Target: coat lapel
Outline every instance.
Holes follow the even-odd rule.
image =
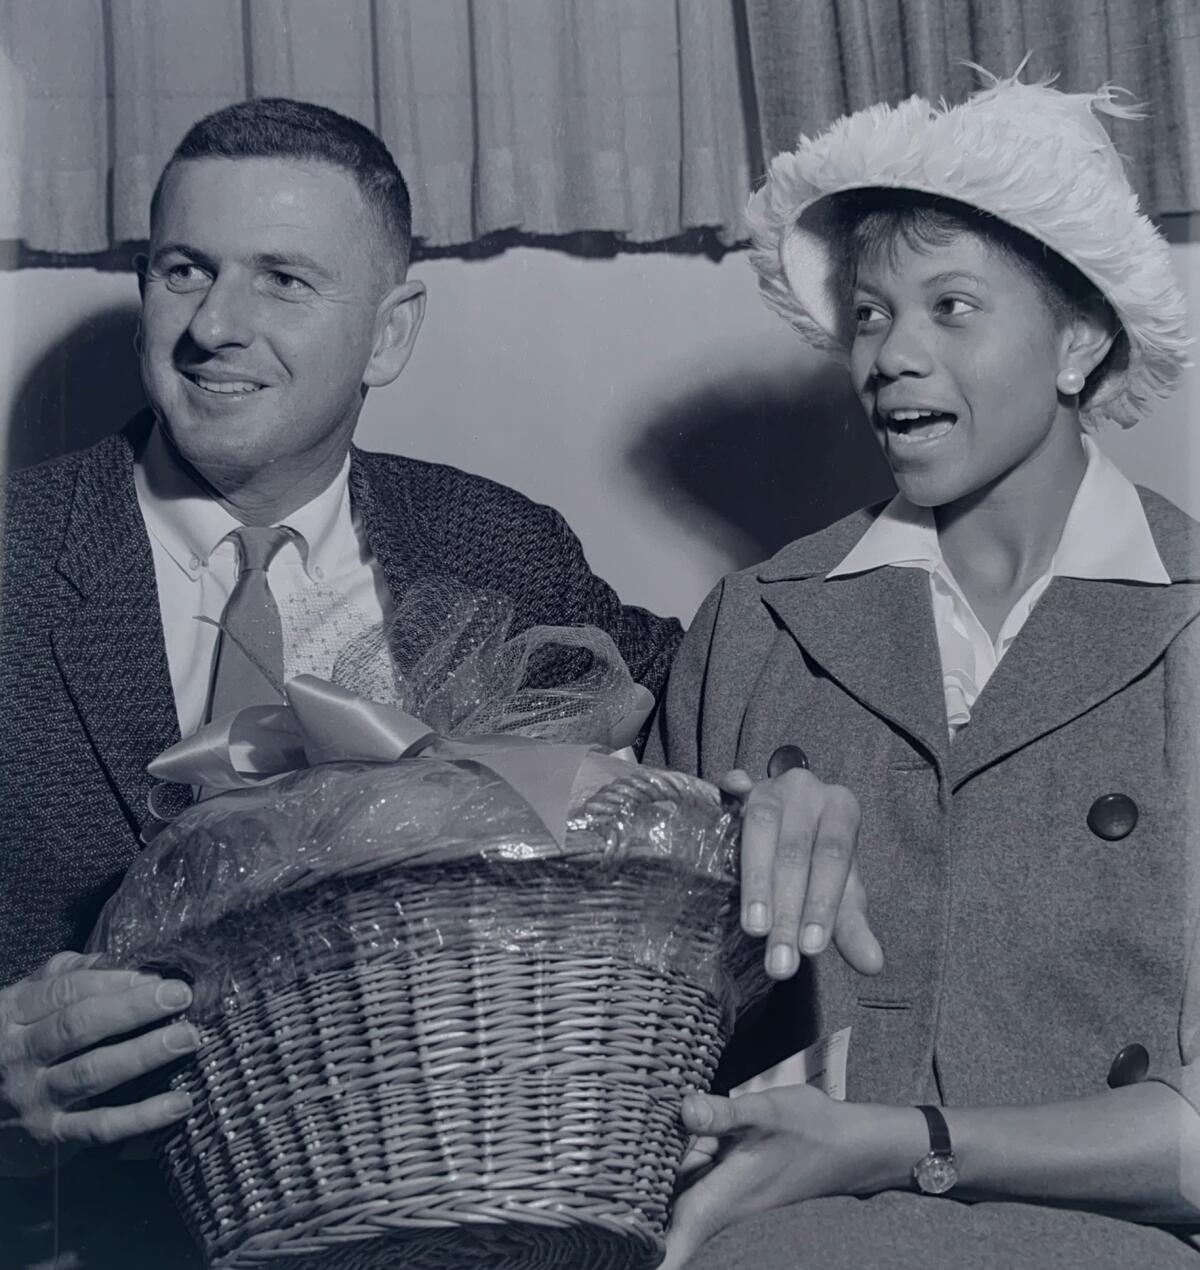
[[[761,570],[759,576],[764,602],[812,659],[858,701],[918,742],[943,767],[948,735],[927,573],[914,569],[887,568],[828,580],[823,576],[841,560],[870,520],[855,517],[788,549]]]
[[[1053,580],[974,705],[971,721],[951,747],[950,774],[954,789],[990,765],[1079,716],[1115,694],[1149,668],[1186,624],[1200,613],[1200,571],[1194,523],[1159,497],[1142,493],[1148,522],[1172,584],[1167,586],[1058,577]]]
[[[411,566],[408,561],[414,549],[421,548],[420,535],[413,532],[411,511],[402,488],[386,489],[379,477],[375,456],[352,446],[349,479],[351,502],[359,517],[370,549],[383,574],[393,598],[397,599],[402,595],[411,576]]]
[[[180,738],[165,648],[151,550],[138,505],[133,480],[131,443],[123,436],[110,438],[81,457],[57,568],[75,590],[78,602],[54,627],[51,644],[67,690],[103,768],[122,803],[128,821],[139,830],[152,820],[147,799],[153,782],[145,770],[148,760]],[[155,801],[159,815],[172,815],[190,800],[183,787],[173,787]]]

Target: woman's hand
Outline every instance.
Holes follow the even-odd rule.
[[[929,1147],[923,1116],[914,1109],[837,1102],[811,1086],[797,1085],[732,1099],[693,1094],[684,1099],[682,1117],[690,1133],[717,1140],[716,1159],[705,1168],[706,1157],[694,1157],[699,1168],[685,1160],[681,1180],[686,1186],[677,1197],[668,1236],[666,1257],[658,1270],[679,1270],[704,1242],[726,1226],[772,1208],[819,1196],[867,1194],[908,1184],[912,1166]]]
[[[792,976],[799,966],[799,955],[816,956],[832,941],[848,964],[861,973],[875,975],[883,968],[883,954],[866,918],[866,895],[854,862],[861,815],[856,797],[844,787],[826,784],[808,770],[796,769],[755,784],[745,771],[733,770],[719,783],[724,792],[742,801],[741,868],[742,926],[749,935],[769,935],[766,956],[767,973],[780,980]]]
[[[1167,1085],[1153,1081],[1059,1102],[1005,1107],[950,1108],[946,1111],[959,1177],[953,1198],[1029,1201],[1118,1214],[1129,1220],[1196,1227],[1200,1213],[1194,1179],[1200,1176],[1200,1116],[1192,1104]],[[682,1118],[687,1129],[701,1139],[701,1148],[684,1160],[662,1270],[679,1270],[709,1237],[724,1227],[775,1207],[825,1195],[864,1195],[911,1186],[912,1167],[929,1151],[929,1135],[921,1112],[911,1107],[836,1102],[812,1086],[796,1085],[730,1099],[691,1094],[683,1101]]]

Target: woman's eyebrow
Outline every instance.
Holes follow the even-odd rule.
[[[941,286],[963,281],[978,287],[986,287],[987,283],[985,279],[967,270],[949,270],[938,273],[924,280],[923,285],[927,287]]]

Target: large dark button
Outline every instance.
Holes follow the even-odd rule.
[[[1107,1083],[1110,1088],[1115,1089],[1141,1082],[1146,1078],[1149,1070],[1149,1056],[1145,1047],[1139,1043],[1132,1043],[1123,1047],[1114,1058],[1107,1077]]]
[[[1137,824],[1139,813],[1137,805],[1130,796],[1120,793],[1110,793],[1097,798],[1088,812],[1087,824],[1095,835],[1107,841],[1118,841],[1128,836]]]
[[[778,747],[771,755],[767,767],[767,777],[774,778],[780,776],[786,772],[795,768],[808,769],[809,763],[805,752],[797,745],[786,744]]]

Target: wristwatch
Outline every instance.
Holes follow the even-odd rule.
[[[957,1183],[958,1179],[956,1160],[952,1150],[948,1125],[941,1111],[934,1106],[918,1106],[918,1110],[924,1115],[928,1127],[930,1139],[930,1151],[913,1166],[913,1176],[920,1191],[929,1194],[945,1194]]]

